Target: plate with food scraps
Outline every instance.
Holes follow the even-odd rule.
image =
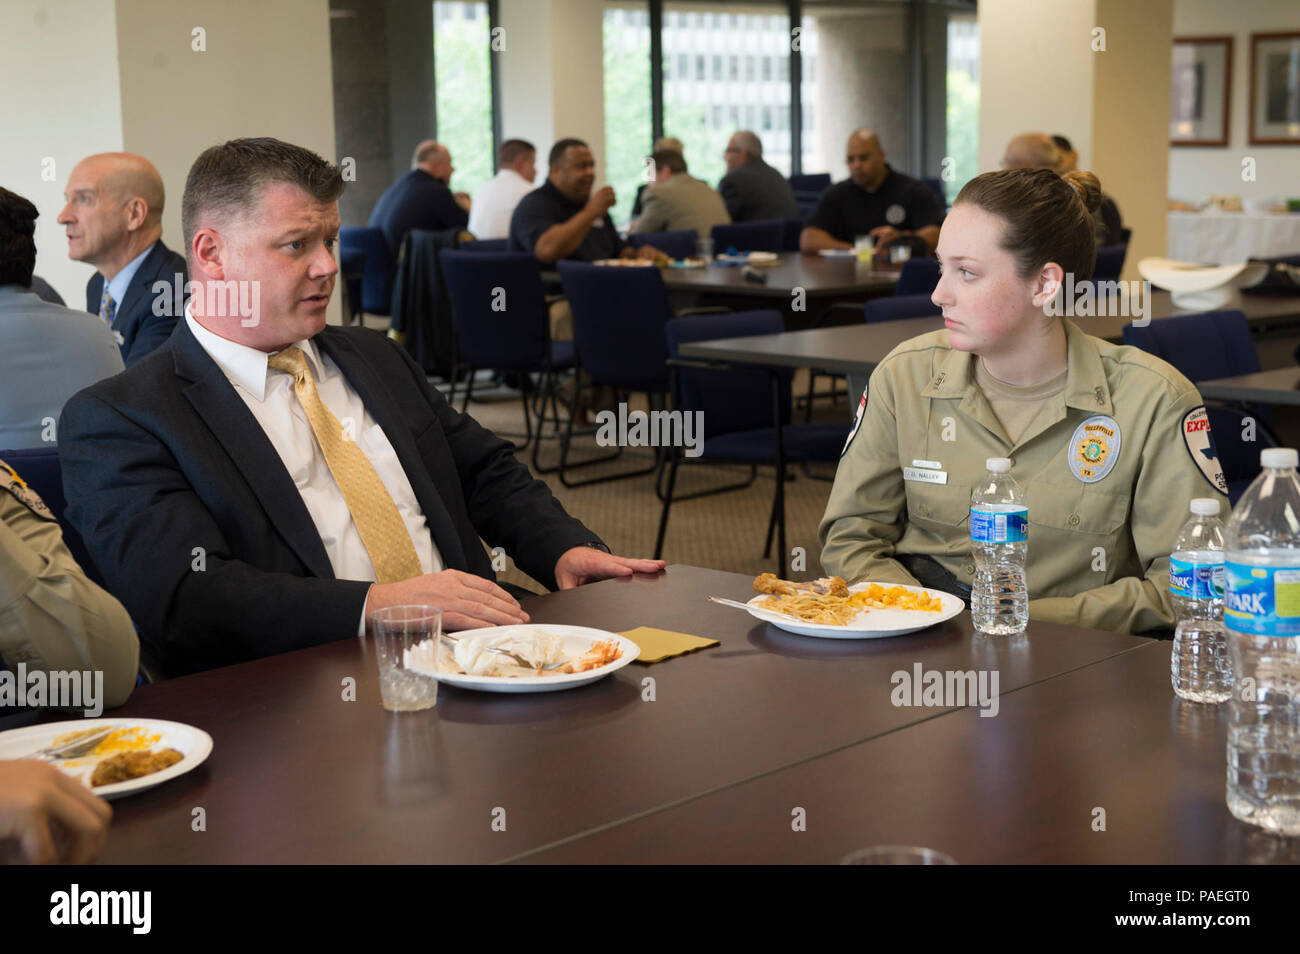
[[[87,754],[50,763],[88,786],[96,795],[110,799],[144,791],[191,771],[206,760],[213,747],[212,737],[202,730],[182,723],[154,719],[101,718],[49,723],[0,732],[0,760],[26,758],[47,747],[68,744],[106,728],[115,730]]]
[[[964,601],[953,594],[919,586],[865,581],[848,586],[836,576],[799,585],[778,579],[773,574],[763,574],[755,580],[754,587],[761,592],[746,604],[753,617],[795,634],[834,639],[858,639],[881,638],[908,634],[951,619],[966,609]]]
[[[429,654],[407,659],[407,665],[425,672],[434,672],[439,682],[461,688],[500,693],[533,693],[565,690],[592,683],[624,667],[639,656],[640,647],[631,640],[611,632],[581,626],[523,624],[464,631],[452,635],[457,641],[441,640],[435,669]],[[510,650],[537,664],[525,668],[503,654],[488,651],[488,647]],[[559,662],[565,663],[559,669],[538,672],[541,668]]]

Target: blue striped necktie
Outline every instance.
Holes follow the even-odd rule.
[[[104,320],[107,326],[111,329],[115,316],[116,303],[109,293],[107,281],[105,283],[100,304],[99,313],[99,317]]]

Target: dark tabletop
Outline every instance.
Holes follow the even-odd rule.
[[[858,848],[883,845],[923,846],[943,851],[960,863],[1196,864],[1300,861],[1300,839],[1274,838],[1233,818],[1225,805],[1226,707],[1180,703],[1169,686],[1170,642],[1153,642],[1058,677],[1002,693],[997,715],[983,718],[977,709],[954,710],[811,761],[526,857],[537,862],[668,863],[834,863]],[[805,811],[805,831],[791,828],[794,808]],[[1041,642],[1031,634],[1033,652]]]
[[[1300,405],[1300,367],[1293,366],[1284,368],[1201,382],[1196,386],[1204,398],[1235,401],[1253,401],[1281,405]]]
[[[791,367],[813,367],[839,374],[867,374],[897,345],[912,338],[945,327],[936,307],[936,316],[783,332],[779,334],[707,341],[680,345],[679,354],[686,358]],[[1292,296],[1254,296],[1243,299],[1243,309],[1252,328],[1262,329],[1300,318],[1300,298]],[[1071,319],[1085,332],[1117,343],[1122,341],[1123,328],[1135,319],[1129,316],[1077,317]],[[1187,312],[1172,306],[1168,293],[1158,292],[1152,296],[1151,319],[1158,320]]]
[[[898,269],[862,267],[853,259],[829,259],[814,253],[787,252],[781,254],[781,265],[757,266],[758,272],[766,277],[766,283],[759,284],[744,279],[743,266],[715,264],[701,269],[666,268],[662,270],[665,284],[670,291],[689,291],[709,294],[720,293],[731,295],[789,299],[795,288],[803,288],[808,297],[850,297],[892,292],[898,281]]]
[[[535,622],[586,625],[620,632],[644,624],[720,639],[722,645],[649,666],[634,663],[602,681],[580,689],[541,695],[494,695],[441,687],[436,710],[395,714],[380,707],[372,644],[351,639],[141,688],[114,716],[163,718],[193,724],[213,735],[214,751],[202,767],[155,789],[118,801],[103,861],[111,863],[258,862],[485,862],[503,860],[744,782],[934,718],[937,709],[897,707],[890,702],[891,674],[920,662],[930,669],[998,669],[1004,694],[1148,644],[1144,638],[1031,622],[1028,635],[1014,640],[973,635],[967,614],[913,635],[865,641],[822,640],[788,634],[704,599],[711,594],[743,599],[751,595],[752,577],[675,565],[660,576],[608,581],[524,601]],[[207,831],[190,830],[195,807],[205,808]],[[506,831],[492,831],[493,810],[505,808]],[[355,678],[356,702],[343,700],[344,679]],[[645,701],[645,678],[654,678],[654,701]]]

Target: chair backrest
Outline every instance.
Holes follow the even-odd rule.
[[[1093,281],[1114,281],[1118,280],[1122,271],[1128,247],[1126,243],[1100,247],[1096,251],[1096,260],[1093,275]]]
[[[803,218],[788,218],[782,220],[783,226],[783,234],[782,251],[793,252],[800,251],[800,236],[805,224]]]
[[[899,280],[894,291],[895,296],[907,296],[933,293],[937,285],[940,275],[939,263],[937,259],[928,257],[914,257],[903,263],[899,276]]]
[[[361,305],[364,311],[374,315],[390,315],[393,284],[396,263],[381,229],[367,227],[342,227],[339,233],[340,249],[359,252],[364,256]]]
[[[922,294],[876,298],[867,300],[864,304],[864,318],[867,323],[941,315],[941,309],[932,302],[930,293]]]
[[[793,191],[815,193],[819,194],[829,188],[832,183],[832,177],[829,173],[794,174],[787,178]]]
[[[626,240],[629,247],[638,248],[648,244],[674,259],[683,259],[692,257],[697,253],[698,233],[693,230],[669,230],[656,232],[629,233]]]
[[[459,245],[459,250],[477,252],[505,252],[508,248],[508,239],[504,238],[497,239],[476,239],[463,242]]]
[[[586,263],[560,261],[557,267],[572,311],[576,354],[594,384],[611,386],[628,390],[664,393],[668,389],[667,354],[663,325],[672,316],[667,293],[660,270],[652,266],[636,267],[599,266]]]
[[[767,374],[747,372],[677,368],[677,407],[688,413],[703,411],[704,438],[708,439],[718,435],[772,427],[772,382]],[[680,345],[698,341],[779,333],[785,330],[781,314],[773,309],[747,312],[705,314],[680,317],[668,322],[665,331],[669,355],[677,357]],[[789,423],[792,370],[780,369],[779,374],[782,423]]]
[[[462,363],[473,368],[493,368],[505,370],[526,370],[540,368],[545,360],[548,337],[547,313],[539,263],[532,254],[520,252],[467,251],[447,249],[440,253],[443,276],[451,301],[456,343]]]
[[[102,587],[104,583],[79,534],[65,519],[66,500],[62,484],[60,460],[56,446],[37,448],[0,450],[0,460],[4,460],[39,496],[56,518],[61,527],[64,543],[89,578]]]
[[[1130,241],[1132,233],[1132,229],[1128,227],[1121,227],[1121,243],[1127,245]]]
[[[715,225],[712,229],[715,253],[724,253],[730,248],[740,251],[757,251],[780,252],[784,243],[785,227],[785,219],[773,219],[720,225]]]

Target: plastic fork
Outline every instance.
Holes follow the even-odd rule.
[[[517,654],[498,647],[485,647],[486,650],[506,656],[514,660],[522,667],[541,672],[547,672],[561,667],[568,664],[571,660],[565,660],[542,667],[536,666],[533,662],[522,657]],[[441,638],[453,643],[460,642],[459,638],[443,632]]]
[[[50,762],[77,757],[86,753],[95,747],[114,731],[116,727],[107,727],[90,735],[64,744],[46,747],[32,754],[26,758],[42,761]]]

